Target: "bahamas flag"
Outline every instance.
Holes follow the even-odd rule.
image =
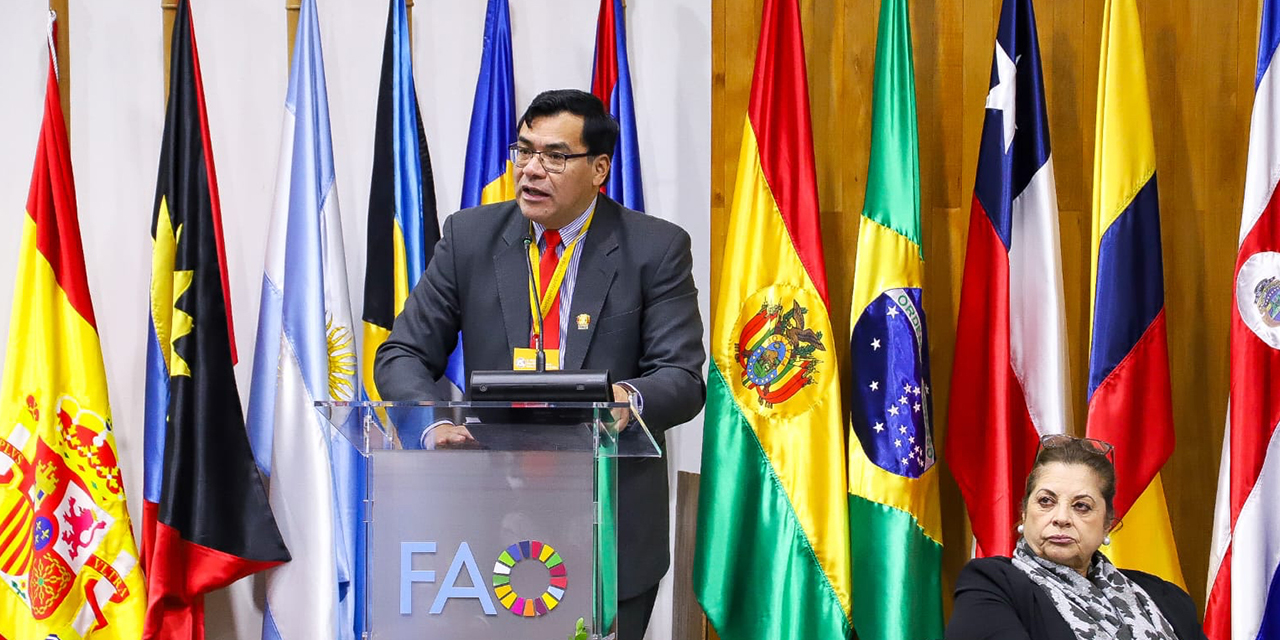
[[[1092,214],[1092,283],[1087,436],[1113,443],[1118,481],[1115,510],[1126,526],[1111,535],[1114,544],[1102,550],[1117,566],[1147,571],[1184,587],[1159,471],[1174,449],[1174,441],[1155,154],[1140,27],[1135,0],[1108,0],[1104,10],[1096,134]]]
[[[941,523],[929,377],[929,349],[923,302],[924,266],[920,217],[920,189],[917,120],[907,0],[882,0],[878,35],[873,96],[871,146],[864,210],[860,222],[852,299],[851,359],[854,391],[849,442],[849,509],[853,566],[853,620],[858,637],[885,640],[912,640],[941,637],[943,630],[940,576]]]
[[[373,378],[374,354],[389,334],[396,317],[430,261],[439,233],[433,177],[426,137],[417,106],[405,0],[390,0],[378,97],[368,218],[366,269],[364,285],[362,382],[370,400],[380,400]]]
[[[601,0],[597,27],[592,79],[592,93],[601,100],[620,126],[620,133],[612,162],[610,175],[605,187],[605,194],[628,208],[638,211],[644,211],[644,202],[634,104],[626,43],[625,10],[622,0]]]
[[[721,269],[712,274],[711,364],[709,368],[697,540],[693,582],[698,599],[721,639],[779,640],[797,638],[846,638],[850,636],[850,556],[841,394],[822,245],[801,21],[797,0],[766,0]]]
[[[348,293],[320,33],[314,0],[302,1],[286,99],[275,202],[265,261],[248,419],[257,464],[268,477],[268,497],[294,561],[267,572],[263,639],[321,640],[355,637],[354,576],[356,565],[354,532],[357,526],[342,507],[353,474],[355,452],[332,435],[330,425],[314,406],[315,401],[346,401],[355,398],[358,373],[353,324]]]
[[[42,123],[22,231],[0,398],[0,576],[0,638],[135,639],[142,636],[146,592],[119,467],[99,337],[88,284],[78,222],[69,146],[59,97],[54,53],[51,45]]]

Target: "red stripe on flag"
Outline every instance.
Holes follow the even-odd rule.
[[[232,302],[225,251],[225,243],[223,234],[219,195],[213,154],[197,45],[192,14],[188,12],[188,20],[191,36],[192,58],[202,141],[214,230],[226,315],[225,313],[233,366],[238,363],[238,358],[233,323]]]
[[[1225,553],[1208,595],[1203,626],[1206,636],[1212,640],[1230,640],[1231,632],[1231,570],[1233,545],[1229,545]]]
[[[946,449],[947,460],[965,499],[977,547],[977,557],[1012,555],[1016,539],[1015,528],[1020,519],[1022,493],[1038,444],[1038,435],[1027,408],[1024,391],[1012,367],[1009,308],[1009,258],[1003,244],[977,197],[973,198],[956,343]]]
[[[1231,382],[1230,397],[1231,443],[1230,523],[1233,530],[1243,504],[1254,487],[1263,465],[1267,448],[1276,425],[1280,422],[1280,395],[1274,391],[1280,387],[1280,353],[1262,341],[1243,321],[1233,295],[1231,330]],[[1280,190],[1276,191],[1241,246],[1234,273],[1233,285],[1245,261],[1258,252],[1280,251],[1277,241],[1280,237]]]
[[[616,44],[616,22],[614,10],[614,0],[601,0],[595,45],[595,54],[592,93],[604,103],[605,110],[609,111],[614,87],[618,79],[618,54]]]
[[[158,520],[158,505],[144,500],[143,508],[144,554],[144,569],[148,578],[148,603],[143,638],[147,640],[202,640],[204,636],[204,593],[222,588],[243,577],[282,564],[278,562],[255,562],[225,553],[182,539],[180,532]]]
[[[1088,436],[1110,442],[1115,448],[1115,465],[1119,481],[1114,505],[1117,518],[1122,518],[1170,456],[1174,447],[1174,436],[1167,339],[1166,310],[1162,308],[1130,351],[1095,390],[1088,407]]]
[[[756,136],[762,169],[794,247],[812,282],[826,305],[830,307],[822,243],[806,71],[800,15],[796,0],[766,0],[748,112],[748,116]]]
[[[70,304],[96,331],[96,322],[90,297],[79,228],[69,147],[52,54],[50,50],[49,72],[47,76],[44,113],[26,211],[36,224],[36,247],[51,266],[56,280],[67,296]]]

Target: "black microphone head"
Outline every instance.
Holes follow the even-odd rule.
[[[525,235],[522,240],[523,240],[524,245],[528,246],[532,244],[533,242],[533,238],[529,235]]]

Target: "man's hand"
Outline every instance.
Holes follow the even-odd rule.
[[[449,423],[442,423],[431,430],[428,436],[436,449],[470,449],[479,448],[479,444],[465,427]]]
[[[628,426],[631,416],[631,412],[630,408],[616,408],[611,410],[612,425],[616,433],[623,430]],[[630,403],[630,396],[627,389],[618,384],[613,384],[612,387],[614,402]]]

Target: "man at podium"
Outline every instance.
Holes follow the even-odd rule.
[[[600,192],[609,174],[619,127],[596,96],[577,90],[553,90],[537,95],[519,121],[518,140],[511,148],[516,200],[459,211],[446,219],[433,258],[375,358],[375,381],[383,400],[443,400],[436,386],[461,333],[466,371],[513,368],[532,353],[539,323],[548,363],[566,369],[603,369],[612,372],[614,399],[636,404],[660,445],[664,445],[663,431],[695,417],[705,401],[703,328],[693,279],[690,236],[677,225],[624,208]],[[618,479],[618,631],[620,640],[642,640],[661,580],[668,568],[668,487],[665,457],[620,460]],[[464,427],[447,423],[434,424],[424,437],[428,446],[467,446],[472,440]],[[530,277],[538,281],[535,297]]]

